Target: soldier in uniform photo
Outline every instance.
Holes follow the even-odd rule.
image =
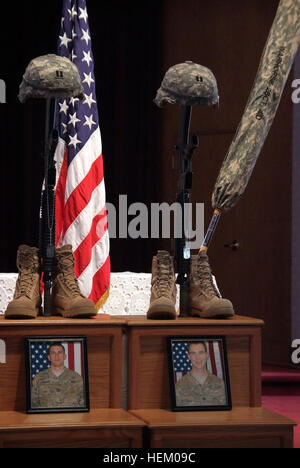
[[[65,347],[61,343],[55,342],[50,345],[48,352],[48,358],[50,362],[50,367],[38,373],[34,378],[32,382],[31,393],[31,400],[32,408],[57,408],[84,407],[84,395],[83,378],[76,372],[65,367],[64,363],[66,359]]]
[[[191,362],[192,367],[191,370],[178,381],[175,386],[176,398],[176,406],[221,406],[226,404],[226,394],[224,381],[207,370],[207,361],[209,356],[206,343],[202,340],[197,342],[189,342],[188,347],[188,357]]]

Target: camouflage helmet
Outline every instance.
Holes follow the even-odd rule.
[[[154,102],[160,107],[166,102],[171,103],[176,103],[193,106],[194,105],[213,105],[218,104],[219,100],[217,84],[215,77],[209,69],[203,66],[187,60],[186,62],[175,65],[168,69],[163,79],[161,86],[157,92]]]
[[[22,82],[19,88],[19,93],[18,97],[22,104],[29,98],[65,98],[75,96],[81,99],[84,97],[80,75],[76,65],[67,58],[53,54],[48,54],[32,59],[28,65],[23,76]]]

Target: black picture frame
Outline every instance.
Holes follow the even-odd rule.
[[[232,409],[232,405],[228,364],[226,342],[226,337],[217,335],[211,336],[201,336],[167,336],[167,343],[168,362],[172,409],[174,411],[223,411]],[[202,371],[205,365],[206,371]],[[192,371],[194,365],[194,373]]]
[[[49,413],[72,412],[86,412],[90,411],[89,390],[87,348],[87,340],[85,336],[30,336],[25,338],[26,382],[26,409],[27,413]],[[62,364],[65,368],[61,371]]]

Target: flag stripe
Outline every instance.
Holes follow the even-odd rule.
[[[105,262],[102,266],[102,268],[97,271],[94,275],[93,280],[92,291],[89,296],[90,299],[96,304],[99,300],[109,288],[109,283],[110,261],[110,257],[108,256]]]
[[[64,214],[63,216],[64,208],[64,204],[65,192],[67,172],[67,155],[68,151],[66,147],[64,152],[63,161],[60,170],[58,174],[58,181],[56,187],[55,195],[56,197],[55,201],[56,219],[56,245],[58,245],[60,237],[61,237],[63,230]]]
[[[211,364],[212,369],[212,373],[215,375],[217,375],[217,372],[215,359],[213,343],[211,342],[209,342],[209,353]]]
[[[86,143],[84,147],[78,152],[69,165],[68,170],[67,181],[67,185],[65,195],[65,203],[66,203],[73,190],[82,182],[88,174],[90,170],[91,166],[98,158],[102,153],[102,148],[100,131],[99,126],[89,138]]]
[[[175,375],[175,385],[183,376],[184,375],[187,373],[180,372],[176,372],[174,373]]]
[[[68,166],[68,161],[65,161],[65,157],[67,157],[67,152],[68,148],[65,141],[60,137],[59,136],[57,146],[55,152],[54,158],[56,162],[56,176],[57,180],[59,181],[61,174],[62,167],[64,163]],[[65,192],[65,186],[64,188],[64,194]],[[57,184],[58,186],[58,182],[57,181]],[[66,173],[67,175],[67,170]]]
[[[98,215],[101,210],[104,206],[105,194],[105,187],[103,179],[102,182],[95,188],[93,192],[90,200],[88,204],[81,211],[72,224],[71,224],[63,237],[65,243],[71,243],[74,252],[89,233],[91,229],[92,224],[94,217]]]
[[[69,342],[62,342],[62,344],[65,350],[66,358],[64,363],[65,367],[70,368],[71,370],[75,370],[74,369],[73,367],[70,367],[69,358]]]
[[[63,237],[66,231],[89,202],[91,198],[93,192],[96,187],[100,184],[103,179],[103,174],[102,155],[100,155],[98,159],[94,161],[88,173],[84,179],[78,184],[69,197],[65,205],[64,214],[64,220]]]
[[[83,346],[81,343],[80,350],[81,356],[80,360],[81,366],[81,376],[84,376],[84,360],[86,357],[85,358],[83,350]]]
[[[62,343],[65,349],[66,353],[65,367],[69,368],[71,370],[75,371],[82,376],[83,376],[83,366],[82,361],[83,357],[82,352],[82,342],[78,342],[74,341],[76,342],[64,342]]]
[[[223,350],[222,344],[223,343],[219,342],[219,347],[220,359],[220,363],[222,371],[222,379],[225,379],[226,376],[224,375],[225,373],[224,361]]]
[[[105,258],[105,253],[107,250],[107,245],[109,242],[109,238],[107,230],[103,237],[95,244],[91,250],[91,258],[89,264],[78,278],[79,284],[81,288],[85,291],[84,294],[89,297],[93,288],[97,286],[94,283],[95,279],[93,278],[97,271],[102,268],[108,257]],[[77,258],[76,251],[75,252],[75,259]],[[100,276],[98,279],[102,277]]]
[[[216,341],[218,342],[213,342],[213,346],[215,359],[216,367],[216,374],[219,378],[223,379],[223,375],[221,361],[221,354],[220,345],[221,345],[220,341]]]
[[[107,224],[106,209],[104,214],[102,213],[94,217],[91,229],[88,235],[84,239],[78,247],[74,253],[75,263],[74,271],[77,278],[80,276],[87,267],[91,260],[92,256],[92,249],[97,242],[101,239],[107,230]]]
[[[82,358],[82,344],[78,342],[79,343],[75,343],[74,350],[74,370],[78,373],[83,376],[82,367],[82,361],[81,356]]]
[[[68,365],[69,369],[73,370],[75,369],[74,356],[74,344],[72,343],[68,343]]]

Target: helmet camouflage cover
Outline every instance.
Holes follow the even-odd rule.
[[[28,65],[23,76],[22,82],[19,88],[19,93],[18,98],[23,103],[29,98],[65,98],[73,96],[83,99],[83,89],[78,69],[74,63],[67,58],[53,54],[48,54],[32,59]]]
[[[186,61],[186,62],[175,65],[168,69],[163,79],[161,86],[157,92],[154,102],[160,107],[166,102],[171,103],[176,103],[193,106],[194,105],[213,105],[218,104],[219,98],[217,84],[214,74],[208,68],[190,61]]]

